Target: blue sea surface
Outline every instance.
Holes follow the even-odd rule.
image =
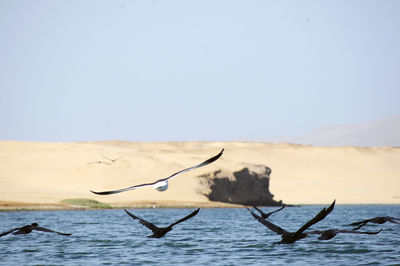
[[[339,234],[335,238],[325,241],[317,241],[317,235],[312,235],[293,244],[273,244],[281,238],[256,221],[245,208],[229,208],[225,209],[201,209],[197,216],[177,225],[165,236],[159,239],[147,238],[151,231],[131,218],[121,209],[106,210],[40,211],[0,212],[0,232],[36,222],[41,226],[58,231],[73,234],[68,236],[35,231],[27,235],[7,235],[0,238],[0,265],[7,265],[187,265],[323,265],[400,265],[400,225],[391,223],[379,225],[367,225],[361,229],[368,232],[383,229],[378,235]],[[389,216],[400,217],[400,205],[337,205],[333,211],[321,222],[311,227],[311,229],[345,228],[352,229],[344,224],[378,216]],[[295,231],[307,221],[328,205],[318,206],[288,207],[281,211],[270,216],[269,220],[289,231]],[[134,214],[159,226],[166,226],[190,213],[195,209],[128,209]],[[261,208],[267,212],[277,208]]]

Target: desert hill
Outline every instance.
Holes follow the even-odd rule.
[[[340,203],[400,203],[397,197],[400,193],[400,149],[387,147],[364,148],[358,147],[318,147],[277,143],[227,142],[184,142],[142,143],[119,141],[87,142],[83,143],[51,143],[0,141],[0,202],[56,204],[64,199],[75,198],[86,198],[93,199],[109,204],[133,206],[142,202],[149,202],[153,204],[169,203],[173,205],[198,204],[214,206],[206,194],[202,176],[209,175],[219,171],[228,174],[220,176],[234,178],[234,173],[242,170],[252,164],[270,168],[269,190],[274,196],[273,201],[289,204],[325,204],[335,199]],[[92,194],[89,189],[97,191],[116,189],[153,181],[199,163],[208,158],[217,154],[224,147],[224,155],[217,161],[209,165],[181,175],[171,180],[167,191],[159,192],[151,188],[144,188],[113,195],[101,196]],[[114,163],[108,159],[117,159]]]

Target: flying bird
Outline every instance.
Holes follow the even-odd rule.
[[[26,225],[22,227],[18,227],[8,231],[1,233],[0,236],[1,237],[10,233],[13,233],[13,235],[28,234],[32,232],[34,230],[46,232],[55,233],[62,235],[68,236],[72,234],[66,233],[62,233],[45,228],[41,227],[36,223],[32,223],[31,225]]]
[[[374,232],[365,232],[353,230],[345,230],[333,229],[330,229],[326,230],[317,230],[304,232],[307,234],[317,234],[321,235],[317,238],[320,240],[328,240],[334,238],[337,234],[342,233],[361,234],[377,234],[381,232],[383,230],[381,230]]]
[[[135,189],[142,187],[151,186],[155,189],[159,191],[164,191],[168,189],[168,181],[174,177],[178,175],[195,169],[204,166],[213,162],[220,158],[222,156],[224,149],[222,149],[220,153],[213,157],[195,166],[187,168],[173,174],[168,177],[161,179],[158,180],[154,182],[131,186],[131,187],[121,189],[109,191],[97,192],[90,190],[92,193],[100,195],[106,195],[113,194]]]
[[[134,219],[140,221],[138,222],[145,226],[153,232],[153,234],[147,237],[152,238],[160,238],[164,236],[167,233],[172,230],[173,226],[184,221],[196,216],[200,209],[199,207],[198,209],[192,212],[192,213],[185,217],[173,223],[166,227],[158,227],[152,223],[145,220],[134,215],[125,209],[124,209],[126,213]]]
[[[86,163],[89,165],[90,164],[103,164],[112,165],[110,163],[102,161],[95,161],[93,162]]]
[[[335,199],[332,204],[328,208],[324,208],[313,218],[305,224],[299,229],[295,232],[289,232],[276,225],[265,219],[264,219],[253,212],[252,210],[248,209],[253,217],[259,222],[265,226],[272,231],[276,233],[281,236],[281,241],[276,243],[285,244],[290,244],[295,242],[308,236],[304,231],[312,225],[317,223],[325,218],[333,209],[335,204]]]
[[[286,207],[284,206],[283,206],[280,208],[271,212],[267,213],[265,213],[260,209],[256,206],[253,206],[254,209],[258,211],[261,215],[261,218],[266,219],[272,214],[276,212],[280,211]]]
[[[400,224],[400,223],[396,221],[400,221],[400,219],[398,218],[397,218],[386,216],[382,217],[377,217],[369,219],[363,220],[364,221],[355,222],[348,225],[351,226],[358,226],[352,229],[355,230],[357,230],[364,226],[368,223],[382,224],[386,222],[392,222],[390,223]]]
[[[103,159],[104,158],[112,162],[113,163],[117,162],[116,161],[121,159],[123,157],[119,157],[115,159],[113,159],[109,158],[103,155]]]

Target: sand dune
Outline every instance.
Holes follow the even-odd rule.
[[[272,169],[270,188],[275,200],[280,200],[288,204],[325,204],[336,198],[338,204],[365,203],[394,204],[400,202],[395,196],[399,195],[400,181],[400,148],[381,147],[371,148],[343,147],[317,147],[278,143],[216,142],[188,142],[140,143],[117,141],[74,143],[47,143],[0,141],[0,202],[55,204],[66,198],[88,198],[111,204],[122,205],[134,205],[139,202],[170,203],[174,205],[197,204],[205,206],[213,206],[206,196],[199,194],[200,182],[198,176],[220,169],[228,171],[238,170],[246,163],[266,165]],[[214,163],[179,176],[170,181],[169,189],[162,193],[148,187],[113,195],[101,196],[92,194],[89,189],[100,191],[126,187],[145,182],[150,182],[167,176],[184,168],[192,166],[218,153],[224,147],[224,155]],[[112,163],[102,156],[120,159]],[[96,161],[108,162],[112,164],[97,163],[87,164]]]

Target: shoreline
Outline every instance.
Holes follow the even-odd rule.
[[[100,208],[77,205],[61,203],[38,203],[16,202],[0,201],[0,212],[11,212],[34,211],[58,211],[81,210],[100,210],[123,209],[169,209],[192,208],[207,208],[211,209],[216,208],[245,208],[247,205],[232,204],[220,202],[194,202],[158,201],[160,202],[150,201],[131,202],[110,204],[110,207],[102,207]],[[336,205],[344,206],[359,205],[386,205],[384,206],[400,205],[400,203],[340,203]],[[287,205],[287,207],[298,207],[307,206],[324,205],[324,203],[319,204],[305,204]],[[260,206],[263,207],[278,207],[276,206]]]
[[[272,194],[273,200],[289,205],[327,204],[337,198],[337,204],[400,204],[398,188],[400,184],[400,148],[318,147],[278,143],[210,142],[194,142],[138,143],[117,141],[78,143],[49,143],[0,141],[0,209],[81,209],[85,207],[60,204],[62,200],[91,199],[99,201],[104,205],[109,205],[113,207],[128,206],[149,207],[153,205],[165,207],[199,206],[203,207],[236,207],[232,204],[212,202],[208,197],[211,190],[210,185],[201,178],[221,170],[220,180],[236,180],[233,174],[249,166],[270,168],[269,186],[263,190]],[[225,149],[224,155],[214,163],[187,173],[171,181],[168,191],[161,193],[151,188],[144,188],[131,193],[119,193],[105,197],[90,193],[89,190],[104,191],[151,182],[203,161],[221,150]],[[240,202],[245,202],[247,196],[252,190],[262,194],[260,185],[240,184]],[[114,162],[108,162],[104,157],[120,159]]]
[[[42,203],[18,202],[0,201],[0,212],[19,211],[51,211],[78,210],[98,210],[121,209],[127,208],[146,209],[151,209],[156,208],[160,209],[173,208],[237,208],[243,208],[244,206],[236,204],[232,204],[219,202],[188,202],[184,201],[180,202],[176,201],[148,201],[126,202],[122,203],[120,202],[112,204],[108,204],[108,207],[93,207],[81,205],[68,204],[64,203]]]

